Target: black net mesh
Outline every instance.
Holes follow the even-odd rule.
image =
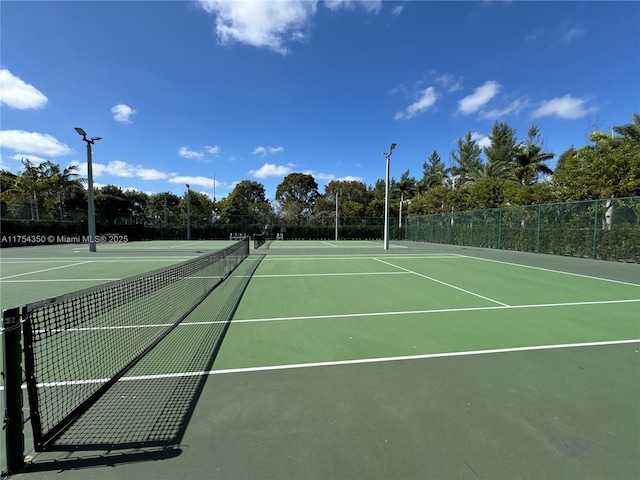
[[[176,326],[219,284],[249,255],[249,242],[245,239],[221,251],[199,257],[178,265],[44,301],[29,304],[21,309],[25,344],[25,366],[36,449],[41,449],[99,397]]]

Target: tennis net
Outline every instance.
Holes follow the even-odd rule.
[[[204,255],[177,265],[54,298],[3,311],[3,324],[22,324],[24,347],[24,364],[35,450],[44,451],[55,439],[129,370],[164,338],[212,292],[249,254],[249,239],[246,238],[223,250]]]

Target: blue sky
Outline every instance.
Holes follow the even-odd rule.
[[[313,173],[321,192],[331,179],[358,179],[371,186],[385,175],[385,152],[392,141],[398,145],[391,158],[391,175],[398,179],[407,168],[419,180],[423,163],[434,149],[448,165],[458,138],[470,130],[482,146],[495,120],[507,122],[523,140],[530,125],[539,126],[547,148],[558,156],[571,145],[586,145],[589,130],[630,123],[632,114],[640,111],[640,2],[496,2],[265,1],[252,2],[203,0],[169,2],[1,1],[0,167],[18,173],[22,157],[68,165],[75,162],[86,175],[85,146],[73,127],[81,127],[91,136],[103,137],[93,148],[95,185],[113,184],[150,193],[170,191],[182,196],[188,182],[192,189],[212,195],[215,174],[217,199],[227,196],[239,180],[254,180],[264,184],[268,198],[274,198],[276,187],[289,172]]]

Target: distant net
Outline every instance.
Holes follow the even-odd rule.
[[[19,314],[24,334],[25,370],[35,448],[39,451],[43,450],[80,415],[85,411],[201,303],[249,254],[249,242],[248,237],[223,250],[202,256],[177,265],[70,294],[20,307]]]
[[[267,234],[266,233],[263,233],[259,234],[254,234],[253,238],[254,242],[254,249],[256,249],[265,244],[267,238]]]

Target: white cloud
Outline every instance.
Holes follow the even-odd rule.
[[[320,172],[317,173],[313,171],[306,171],[305,174],[308,174],[313,176],[315,180],[321,180],[319,181],[329,182],[336,179],[334,174],[328,174]]]
[[[216,145],[214,146],[205,146],[205,150],[210,154],[212,154],[214,155],[219,153],[220,151],[220,147]]]
[[[122,177],[135,177],[135,167],[123,161],[116,160],[108,163],[106,168],[108,173],[115,176]]]
[[[167,174],[152,168],[137,167],[136,171],[136,175],[143,180],[158,180],[167,178]]]
[[[232,1],[224,0],[196,0],[198,5],[206,12],[215,16],[215,29],[218,42],[223,45],[229,45],[237,42],[256,47],[269,49],[282,55],[290,54],[289,42],[301,42],[307,39],[312,20],[317,12],[318,0],[296,0],[278,1],[264,0],[256,1],[236,0]],[[341,9],[352,10],[359,7],[370,13],[378,13],[382,8],[382,0],[328,0],[322,3],[333,12]]]
[[[139,178],[142,180],[160,180],[169,178],[169,174],[160,171],[152,168],[146,168],[139,165],[133,165],[120,160],[114,160],[106,164],[92,162],[93,176],[98,177],[105,175],[109,175],[128,178]],[[78,168],[81,176],[87,176],[87,163],[72,162],[79,167]]]
[[[316,172],[312,170],[307,170],[300,173],[302,173],[313,176],[315,180],[321,182],[328,183],[332,181],[362,181],[361,177],[347,175],[342,177],[337,177],[333,174],[331,174],[320,172]]]
[[[472,94],[461,99],[458,103],[458,112],[467,115],[475,112],[479,110],[487,103],[498,94],[501,89],[501,85],[495,81],[487,81],[481,86],[475,89]]]
[[[264,156],[264,155],[269,154],[279,153],[284,151],[284,148],[282,146],[274,147],[269,146],[269,147],[258,146],[253,150],[252,154],[257,155],[255,154],[260,154]]]
[[[359,6],[366,10],[367,12],[372,13],[378,13],[382,8],[382,0],[326,0],[322,3],[329,9],[334,11],[342,8],[348,10],[352,10]]]
[[[488,136],[477,132],[473,132],[471,136],[471,140],[475,141],[481,148],[488,147],[491,143],[491,141]]]
[[[397,6],[393,8],[391,12],[392,14],[392,15],[396,16],[396,17],[400,15],[404,9],[404,5],[397,5]]]
[[[487,111],[482,111],[480,115],[480,119],[495,119],[511,114],[519,114],[521,110],[529,105],[529,101],[526,99],[517,99],[512,101],[508,106],[502,109],[494,109]]]
[[[429,87],[418,92],[417,100],[406,108],[404,111],[395,113],[395,120],[404,119],[409,119],[430,109],[435,103],[438,97],[437,93],[433,87]]]
[[[559,41],[560,44],[564,46],[569,45],[573,41],[585,35],[586,31],[579,27],[571,27],[563,33]]]
[[[8,69],[0,69],[0,104],[5,105],[11,108],[22,110],[43,108],[49,100],[45,95],[32,85],[28,84],[18,77],[13,75]]]
[[[113,113],[113,119],[121,123],[131,123],[130,117],[138,112],[125,104],[119,104],[111,108],[111,112]]]
[[[72,161],[70,164],[77,167],[77,172],[80,177],[87,177],[88,175],[87,163],[85,162],[82,163],[78,161]],[[104,173],[106,169],[106,165],[93,161],[92,164],[92,172],[94,179],[100,176]],[[99,188],[95,186],[95,182],[93,187]]]
[[[236,1],[214,0],[198,0],[198,4],[208,13],[215,15],[215,28],[219,43],[225,45],[238,42],[257,47],[264,47],[286,56],[289,52],[289,48],[285,45],[287,41],[294,40],[299,41],[306,38],[305,31],[308,27],[311,19],[317,10],[317,0],[265,1]]]
[[[194,158],[201,161],[204,156],[203,152],[198,152],[190,150],[186,147],[181,147],[178,151],[178,153],[181,157],[186,158],[190,158],[188,159]]]
[[[343,176],[345,177],[340,177],[335,180],[342,181],[356,181],[363,182],[362,177],[356,176]]]
[[[557,97],[550,100],[543,101],[540,107],[531,114],[531,119],[548,116],[554,116],[563,119],[574,119],[581,118],[597,110],[595,107],[586,108],[586,99],[576,98],[568,94],[559,98]]]
[[[171,177],[168,181],[171,183],[182,184],[189,184],[191,188],[194,184],[209,189],[213,189],[213,179],[208,177],[200,176],[176,176]],[[217,181],[215,185],[219,185]]]
[[[457,91],[462,89],[462,78],[457,78],[453,75],[449,74],[443,74],[435,79],[435,82],[439,84],[449,92]]]
[[[278,166],[274,164],[265,164],[257,170],[251,170],[247,173],[256,178],[264,178],[272,176],[284,176],[288,174],[292,171],[290,167],[281,165]]]
[[[62,143],[51,135],[34,132],[29,132],[22,130],[4,130],[0,132],[0,147],[5,148],[12,149],[19,153],[32,154],[39,154],[53,157],[71,154],[72,150],[67,145]]]

